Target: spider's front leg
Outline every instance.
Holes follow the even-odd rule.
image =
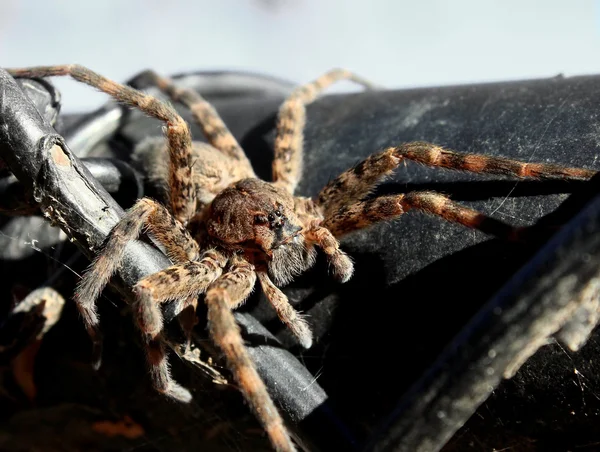
[[[313,243],[323,250],[332,268],[332,273],[335,279],[342,283],[347,282],[352,276],[354,269],[354,264],[348,255],[340,249],[339,242],[329,229],[321,225],[315,225],[304,232],[304,236],[309,243]]]
[[[308,324],[301,314],[293,308],[285,294],[277,287],[272,282],[266,271],[260,270],[257,273],[262,289],[270,303],[275,310],[279,318],[290,330],[299,341],[302,346],[307,349],[312,346],[312,333]]]
[[[302,234],[306,246],[308,250],[314,250],[313,245],[319,247],[325,254],[329,263],[332,268],[332,273],[335,279],[343,283],[348,281],[352,276],[354,268],[352,261],[348,255],[341,250],[337,239],[323,225],[324,217],[322,213],[322,207],[310,198],[300,197],[294,197],[294,207],[295,213],[303,225]],[[308,256],[308,259],[302,271],[313,265],[314,253],[312,257]]]
[[[427,213],[439,216],[447,221],[463,225],[503,239],[519,239],[522,229],[514,227],[477,211],[458,204],[440,193],[424,191],[380,197],[350,205],[339,209],[337,213],[326,218],[322,226],[337,238],[351,232],[362,229],[379,222],[386,221],[396,218],[411,209],[417,209]]]
[[[394,218],[411,209],[416,209],[439,216],[448,221],[458,223],[504,239],[518,239],[525,229],[516,228],[456,203],[440,193],[430,192],[414,192],[365,200],[369,193],[405,159],[430,166],[476,173],[497,174],[522,178],[576,180],[585,180],[591,178],[596,172],[588,169],[564,167],[554,164],[523,162],[500,157],[455,152],[430,143],[420,142],[412,142],[372,155],[353,168],[343,173],[324,187],[317,199],[317,203],[322,210],[325,218],[322,225],[336,237],[367,227],[372,224]]]
[[[240,389],[267,433],[275,450],[280,451],[296,451],[280,415],[272,401],[244,345],[240,330],[231,310],[241,304],[251,292],[256,280],[253,266],[236,255],[227,271],[208,288],[205,296],[205,300],[208,310],[209,331],[212,339],[225,355],[228,366],[238,384]]]
[[[538,179],[586,180],[592,177],[597,171],[587,169],[566,167],[554,164],[523,162],[506,158],[477,154],[460,153],[426,142],[410,142],[396,147],[392,147],[368,157],[353,168],[346,171],[326,185],[318,195],[317,202],[326,218],[336,215],[338,211],[366,198],[373,189],[395,170],[402,161],[408,160],[429,166],[475,173],[495,174],[520,178]]]
[[[227,262],[227,258],[214,250],[210,250],[203,253],[200,261],[192,261],[173,266],[144,278],[134,286],[136,301],[132,307],[138,326],[146,338],[147,350],[147,357],[153,384],[157,390],[179,401],[188,402],[192,399],[188,391],[176,383],[171,377],[166,357],[165,347],[161,339],[163,320],[159,305],[171,300],[178,302],[196,297],[205,292],[208,286],[220,276]]]
[[[439,193],[425,191],[379,197],[368,200],[363,200],[374,188],[380,182],[396,168],[404,158],[433,166],[442,166],[447,168],[467,170],[499,174],[510,174],[525,177],[534,177],[524,172],[523,165],[530,165],[537,170],[536,177],[567,177],[578,178],[587,176],[592,171],[567,168],[557,171],[558,166],[542,164],[527,164],[502,158],[471,154],[462,154],[449,151],[428,143],[415,143],[392,148],[370,156],[355,167],[343,173],[331,182],[320,192],[317,203],[323,211],[325,218],[321,225],[336,238],[382,221],[387,221],[397,217],[412,209],[416,209],[439,216],[447,221],[461,224],[504,239],[517,239],[521,230],[479,212],[456,203],[446,196]]]
[[[89,334],[94,344],[93,359],[94,367],[99,368],[101,357],[101,336],[99,328],[99,321],[96,311],[96,301],[111,277],[118,269],[122,261],[127,243],[138,238],[145,226],[165,248],[172,261],[178,263],[197,260],[200,251],[197,244],[182,225],[160,204],[148,198],[142,198],[133,206],[113,228],[108,236],[102,249],[78,285],[74,298]]]

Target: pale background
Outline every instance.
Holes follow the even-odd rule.
[[[443,1],[359,0],[210,0],[194,1],[172,0],[114,0],[88,1],[0,0],[0,66],[8,67],[79,62],[121,82],[144,68],[152,67],[164,73],[204,69],[242,69],[278,76],[296,82],[307,81],[331,67],[347,67],[383,85],[397,88],[489,81],[600,73],[600,6],[598,1],[468,0]],[[102,103],[103,96],[73,83],[60,81],[66,111],[83,110]]]

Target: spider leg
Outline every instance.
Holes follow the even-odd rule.
[[[266,431],[276,451],[292,451],[296,450],[292,442],[281,418],[269,395],[263,382],[257,372],[244,345],[240,330],[231,311],[231,307],[240,305],[252,290],[255,280],[247,271],[247,267],[239,265],[233,265],[228,272],[224,274],[211,285],[206,293],[205,300],[208,310],[209,331],[213,340],[225,355],[229,368],[237,382],[242,393]],[[240,276],[241,271],[245,276]]]
[[[167,138],[170,158],[169,173],[169,184],[171,191],[171,210],[175,217],[185,225],[195,213],[196,205],[196,191],[193,186],[191,149],[192,141],[189,126],[171,106],[151,96],[127,86],[122,85],[79,65],[62,65],[58,66],[46,66],[18,69],[6,69],[13,77],[29,77],[70,76],[74,79],[89,85],[106,93],[123,104],[140,109],[141,111],[166,123],[165,133]]]
[[[192,399],[191,393],[185,388],[177,383],[171,376],[168,364],[166,347],[160,337],[148,340],[146,344],[146,355],[149,366],[152,383],[155,389],[170,398],[183,403],[189,403]]]
[[[181,301],[179,309],[183,309],[186,305],[185,301],[204,293],[209,285],[220,276],[227,261],[223,255],[213,250],[203,252],[202,258],[198,261],[190,261],[184,264],[178,264],[148,276],[139,281],[134,287],[136,298],[134,309],[140,329],[151,338],[158,336],[163,329],[162,316],[159,307],[160,303],[173,300]]]
[[[314,225],[304,232],[305,239],[309,242],[314,243],[322,249],[333,269],[333,274],[334,278],[343,283],[347,282],[352,276],[354,268],[352,261],[348,255],[340,249],[339,244],[336,238],[328,228],[320,225]]]
[[[244,174],[239,178],[251,178],[256,177],[250,162],[245,153],[233,135],[223,121],[214,107],[197,92],[189,88],[179,87],[170,79],[159,75],[153,71],[147,71],[146,73],[152,80],[157,87],[166,94],[174,101],[180,102],[189,108],[193,115],[197,123],[202,129],[205,136],[209,143],[214,147],[235,160],[237,169],[243,169]]]
[[[176,383],[171,377],[168,365],[165,347],[161,340],[161,334],[163,326],[163,318],[159,307],[162,303],[173,300],[178,303],[177,310],[185,308],[186,304],[180,302],[196,298],[206,290],[208,286],[222,274],[223,268],[227,262],[227,258],[213,250],[203,252],[203,256],[198,262],[188,262],[182,265],[176,265],[142,279],[134,287],[136,298],[133,309],[137,325],[146,338],[147,352],[147,358],[153,383],[157,390],[172,398],[184,402],[188,402],[192,399],[188,391]]]
[[[193,174],[197,200],[197,212],[201,214],[204,208],[224,189],[232,183],[251,176],[247,170],[235,160],[229,157],[207,143],[195,141],[192,144]],[[167,205],[169,204],[168,169],[164,162],[168,159],[168,148],[163,137],[149,137],[137,144],[132,155],[132,159],[137,167],[141,170],[152,187],[156,190],[158,198]],[[194,219],[188,222],[188,229]]]
[[[395,148],[389,148],[384,151],[371,155],[354,167],[344,172],[334,179],[329,182],[321,191],[318,196],[316,201],[321,207],[325,216],[329,217],[345,205],[349,205],[367,196],[375,187],[377,183],[381,182],[384,178],[395,170],[402,160],[395,155]]]
[[[145,225],[165,248],[170,258],[175,262],[185,262],[189,260],[196,260],[199,255],[198,245],[184,228],[162,205],[148,198],[142,198],[126,212],[122,219],[114,226],[106,240],[102,250],[91,264],[90,268],[83,276],[76,290],[74,298],[85,325],[94,345],[93,354],[94,367],[99,367],[101,356],[101,334],[99,330],[99,321],[96,311],[95,303],[112,275],[116,272],[122,260],[125,250],[125,244],[139,237]]]
[[[524,228],[516,228],[477,211],[463,206],[443,195],[435,192],[423,191],[418,191],[404,194],[384,196],[361,202],[342,208],[335,214],[325,219],[321,226],[326,228],[336,237],[364,228],[376,223],[392,219],[401,215],[411,209],[417,209],[440,217],[447,221],[457,223],[505,239],[518,239],[520,231]]]
[[[277,131],[274,147],[274,160],[272,166],[273,182],[279,186],[293,193],[301,177],[302,163],[303,131],[306,119],[306,106],[314,101],[322,91],[335,82],[342,80],[349,80],[369,88],[375,88],[372,84],[349,71],[341,69],[334,69],[321,76],[312,82],[295,89],[281,106],[278,114]]]
[[[376,185],[388,175],[405,159],[411,160],[429,166],[479,173],[496,174],[524,178],[578,180],[586,180],[592,177],[596,171],[586,169],[565,167],[554,164],[523,162],[506,158],[476,154],[458,153],[427,142],[410,142],[397,147],[391,147],[379,153],[372,155],[350,170],[346,171],[326,185],[318,196],[318,202],[322,207],[326,216],[330,216],[343,206],[362,199],[370,193]]]
[[[312,333],[308,324],[301,314],[292,307],[286,296],[280,289],[275,286],[265,271],[258,271],[257,274],[263,291],[276,312],[279,318],[290,330],[297,338],[302,346],[307,349],[312,346]]]

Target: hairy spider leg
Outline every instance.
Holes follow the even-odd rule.
[[[440,217],[447,221],[463,225],[503,239],[518,240],[521,228],[517,228],[472,209],[463,206],[439,193],[428,191],[416,191],[403,194],[377,197],[373,199],[356,203],[349,206],[340,208],[337,213],[325,219],[322,226],[328,229],[336,238],[351,232],[362,229],[379,222],[390,220],[401,215],[411,209],[417,209]]]
[[[275,310],[280,320],[286,325],[299,341],[302,346],[307,349],[311,347],[313,342],[312,333],[308,324],[302,315],[295,310],[291,305],[286,295],[278,288],[272,282],[266,271],[257,271],[258,278],[262,289],[270,303]]]
[[[164,247],[170,258],[175,262],[184,262],[197,259],[200,253],[198,245],[192,238],[184,227],[169,213],[165,207],[155,201],[148,198],[142,198],[126,212],[122,219],[113,228],[106,239],[101,251],[93,261],[89,269],[83,276],[77,287],[74,298],[94,345],[93,358],[94,367],[98,368],[101,360],[102,341],[99,326],[99,320],[96,311],[96,302],[112,275],[116,272],[122,261],[127,243],[138,238],[145,226]]]
[[[303,153],[303,131],[306,119],[306,106],[314,101],[322,91],[332,84],[342,80],[350,80],[369,89],[376,88],[373,84],[349,71],[342,69],[334,69],[319,77],[312,82],[295,89],[281,106],[278,115],[276,136],[274,146],[274,160],[272,166],[272,177],[275,184],[293,193],[301,177]]]
[[[243,169],[243,173],[239,179],[256,177],[251,164],[242,148],[221,118],[215,108],[197,92],[191,89],[177,86],[171,79],[159,75],[153,71],[147,71],[146,74],[160,90],[169,96],[174,102],[180,102],[190,109],[197,123],[201,128],[206,138],[211,145],[231,158],[235,161],[238,171]]]
[[[587,169],[563,167],[555,164],[523,162],[505,158],[478,154],[460,153],[427,142],[411,142],[395,147],[391,147],[381,152],[371,155],[353,168],[346,171],[331,181],[322,189],[317,198],[317,203],[322,207],[325,217],[333,216],[340,208],[362,200],[387,176],[393,172],[404,159],[410,160],[428,166],[477,173],[497,174],[522,178],[576,180],[586,180],[592,177],[597,171]]]
[[[335,279],[342,283],[347,282],[351,277],[354,270],[354,266],[352,261],[346,253],[340,249],[339,243],[332,232],[325,227],[316,224],[304,231],[304,236],[309,243],[314,243],[323,250],[329,263],[332,268],[332,274]]]
[[[229,367],[241,390],[256,416],[267,433],[275,450],[280,451],[296,451],[282,419],[272,401],[261,378],[258,374],[244,344],[239,327],[231,311],[232,307],[238,306],[243,302],[253,289],[256,279],[255,272],[250,272],[248,266],[239,261],[233,265],[221,277],[211,284],[206,293],[205,300],[208,310],[209,327],[212,339],[225,355]]]
[[[170,159],[169,174],[169,184],[171,191],[171,212],[185,226],[195,213],[196,209],[196,190],[193,186],[193,182],[191,150],[192,142],[189,126],[170,105],[157,99],[152,96],[111,80],[79,65],[60,65],[58,66],[45,66],[17,69],[6,69],[12,76],[19,77],[40,78],[54,76],[70,76],[74,79],[104,92],[125,105],[139,109],[146,114],[156,118],[166,123],[165,134],[167,139]]]
[[[199,261],[190,261],[170,267],[147,277],[138,282],[133,289],[136,295],[136,299],[132,306],[137,325],[146,339],[147,357],[153,384],[157,390],[172,398],[184,402],[190,402],[191,394],[173,380],[170,374],[164,343],[161,339],[163,320],[160,305],[168,301],[183,301],[195,298],[204,293],[211,283],[220,277],[227,262],[227,258],[214,250],[208,250],[203,253]],[[179,303],[178,308],[186,305]]]

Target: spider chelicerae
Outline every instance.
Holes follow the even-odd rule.
[[[149,367],[154,386],[169,397],[184,402],[191,401],[191,394],[171,378],[161,336],[163,321],[160,306],[167,302],[175,303],[179,312],[191,305],[202,295],[207,306],[210,336],[226,357],[228,366],[240,389],[268,434],[275,449],[285,451],[294,450],[294,445],[247,352],[231,311],[242,304],[258,281],[277,314],[305,348],[312,346],[312,336],[308,323],[290,304],[279,287],[312,266],[319,247],[329,262],[333,277],[343,283],[352,277],[353,261],[340,249],[338,239],[347,234],[379,222],[391,220],[413,208],[506,239],[519,239],[522,230],[465,207],[436,192],[420,191],[368,198],[373,189],[403,161],[409,160],[426,165],[470,172],[507,175],[524,178],[589,179],[596,171],[539,163],[528,163],[497,157],[459,153],[425,142],[408,143],[374,154],[328,183],[314,199],[293,195],[302,173],[302,145],[306,105],[315,100],[322,90],[337,81],[347,79],[371,89],[370,83],[345,70],[333,70],[292,92],[279,110],[271,183],[258,179],[246,155],[212,106],[195,91],[178,87],[171,81],[152,72],[147,75],[173,101],[188,106],[210,144],[193,142],[188,125],[169,104],[143,92],[121,85],[80,66],[70,65],[8,70],[14,77],[40,77],[68,75],[108,94],[118,101],[165,122],[165,139],[151,139],[142,143],[138,154],[147,160],[148,176],[164,183],[168,197],[166,206],[150,198],[140,199],[113,229],[77,290],[75,300],[94,343],[94,363],[99,366],[101,349],[99,327],[95,304],[102,290],[119,267],[126,244],[146,230],[162,245],[173,264],[170,268],[144,278],[134,286],[135,300],[132,311],[145,340]]]

